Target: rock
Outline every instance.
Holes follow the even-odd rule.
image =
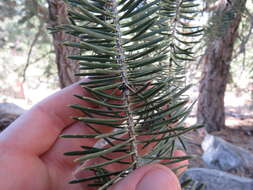
[[[14,121],[18,118],[18,115],[4,114],[0,114],[0,132],[2,131],[6,128]]]
[[[188,169],[182,177],[181,179],[183,180],[187,178],[191,178],[193,181],[197,181],[199,183],[205,184],[205,190],[253,190],[253,180],[249,178],[241,177],[233,175],[228,173],[213,169],[201,168],[190,168],[192,169]]]
[[[17,119],[17,117],[18,117],[25,112],[25,110],[18,106],[14,104],[10,103],[0,103],[0,132],[10,125],[13,121]]]
[[[204,139],[201,146],[204,151],[202,158],[209,168],[222,170],[225,171],[232,172],[236,171],[237,172],[252,173],[253,169],[253,154],[250,152],[240,147],[234,145],[218,137],[216,137],[211,135],[207,135]]]
[[[0,103],[0,114],[4,113],[7,114],[16,115],[20,115],[24,113],[25,111],[24,109],[12,103]]]

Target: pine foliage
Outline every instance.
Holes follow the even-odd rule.
[[[79,156],[75,161],[84,164],[88,159],[91,165],[81,165],[81,171],[90,170],[95,175],[84,178],[74,179],[69,183],[89,182],[91,186],[98,186],[101,190],[106,189],[133,170],[147,163],[161,161],[165,165],[188,159],[190,157],[173,157],[173,152],[177,141],[183,144],[182,134],[199,127],[195,126],[188,128],[184,127],[183,122],[189,113],[191,108],[186,106],[188,98],[182,94],[190,87],[184,85],[184,62],[194,60],[192,46],[197,43],[202,31],[199,27],[190,24],[197,12],[198,5],[192,0],[68,0],[69,10],[69,18],[72,24],[58,27],[79,38],[81,42],[64,42],[65,45],[81,49],[81,54],[68,57],[80,61],[80,71],[79,76],[88,76],[88,80],[79,84],[93,96],[87,97],[79,95],[74,95],[79,99],[92,103],[95,107],[84,107],[80,105],[71,105],[72,108],[80,110],[84,113],[85,117],[74,117],[75,120],[83,122],[95,133],[91,134],[76,134],[64,135],[65,138],[94,138],[98,140],[95,146],[82,146],[80,150],[64,153],[71,156]],[[108,166],[113,163],[120,165],[121,170],[109,170]],[[102,130],[110,128],[110,132],[102,133]]]

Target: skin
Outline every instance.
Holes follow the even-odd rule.
[[[20,117],[5,130],[0,135],[0,188],[6,190],[15,190],[13,189],[28,190],[90,190],[93,188],[89,188],[84,184],[68,184],[67,182],[77,176],[80,176],[77,164],[73,162],[73,157],[68,157],[63,155],[64,152],[80,149],[81,145],[93,146],[97,142],[92,139],[61,139],[58,135],[65,134],[88,134],[95,133],[82,123],[73,120],[69,116],[81,116],[82,114],[78,111],[65,106],[71,104],[80,104],[84,106],[95,107],[95,106],[87,102],[82,101],[72,96],[74,94],[81,94],[87,96],[91,96],[89,93],[84,91],[77,83],[50,96],[39,103]],[[168,190],[176,190],[180,189],[177,177],[169,168],[158,164],[151,164],[139,168],[117,183],[112,186],[109,190],[147,190],[151,189]],[[176,156],[184,155],[183,151],[175,151]],[[183,162],[178,164],[187,164],[187,160]],[[109,128],[102,132],[109,132]],[[179,166],[174,164],[172,167]],[[112,168],[116,166],[111,165]],[[179,171],[182,172],[184,168]]]

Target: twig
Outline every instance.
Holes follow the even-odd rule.
[[[30,63],[30,65],[38,62],[49,55],[50,54],[55,52],[52,50],[51,50],[47,52],[33,61],[33,62]]]
[[[40,23],[39,29],[37,33],[36,33],[32,42],[30,48],[28,52],[26,64],[23,71],[23,82],[25,82],[26,78],[26,72],[30,64],[30,60],[33,49],[37,42],[42,32],[43,26],[43,25],[44,24]]]
[[[249,17],[250,21],[250,25],[249,30],[246,36],[245,37],[243,36],[239,36],[239,38],[241,42],[240,47],[238,51],[233,57],[233,59],[236,59],[240,54],[244,54],[244,59],[243,64],[245,64],[246,50],[246,46],[249,41],[252,34],[253,24],[253,16],[248,9],[245,9],[245,12],[248,17]]]

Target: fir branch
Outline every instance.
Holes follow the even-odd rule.
[[[183,8],[185,14],[191,14],[195,12],[187,9],[193,6],[189,0],[154,0],[150,1],[140,0],[112,0],[108,1],[82,0],[68,0],[71,6],[69,14],[75,25],[63,25],[53,30],[55,31],[64,29],[68,33],[79,38],[81,42],[64,42],[65,45],[79,48],[82,54],[68,57],[81,62],[79,76],[89,76],[89,80],[81,83],[81,86],[94,97],[89,97],[74,95],[80,99],[88,102],[98,107],[84,107],[80,105],[70,106],[81,111],[87,116],[72,118],[84,123],[93,130],[96,134],[80,134],[64,135],[65,138],[91,138],[98,139],[97,144],[93,147],[82,146],[83,151],[78,150],[66,153],[66,155],[80,155],[75,161],[82,163],[89,160],[103,159],[97,163],[87,166],[83,170],[95,171],[94,176],[70,181],[76,183],[84,181],[91,181],[91,186],[100,186],[100,189],[105,189],[109,186],[128,174],[129,172],[146,163],[166,158],[167,163],[179,162],[187,158],[172,158],[177,138],[183,144],[180,136],[197,127],[187,128],[182,126],[182,122],[189,113],[189,109],[185,108],[187,101],[182,95],[189,87],[178,86],[177,81],[183,79],[180,72],[183,67],[179,63],[191,60],[191,51],[178,45],[177,35],[193,38],[200,32],[191,27],[182,25],[180,12]],[[118,172],[106,170],[105,167],[115,163],[125,164],[127,166]],[[172,54],[168,57],[174,60],[175,70],[168,68],[167,54]],[[101,133],[96,126],[110,128],[109,132]],[[151,144],[153,149],[144,154],[142,150],[146,150]],[[165,6],[172,6],[173,16],[170,15],[170,11]],[[179,25],[185,27],[183,32],[178,29]],[[184,39],[179,43],[190,45]],[[114,158],[115,153],[121,153],[121,156]],[[176,7],[174,2],[180,2]],[[169,23],[172,27],[165,26]],[[101,147],[96,145],[102,143]],[[188,18],[184,15],[184,19]]]

